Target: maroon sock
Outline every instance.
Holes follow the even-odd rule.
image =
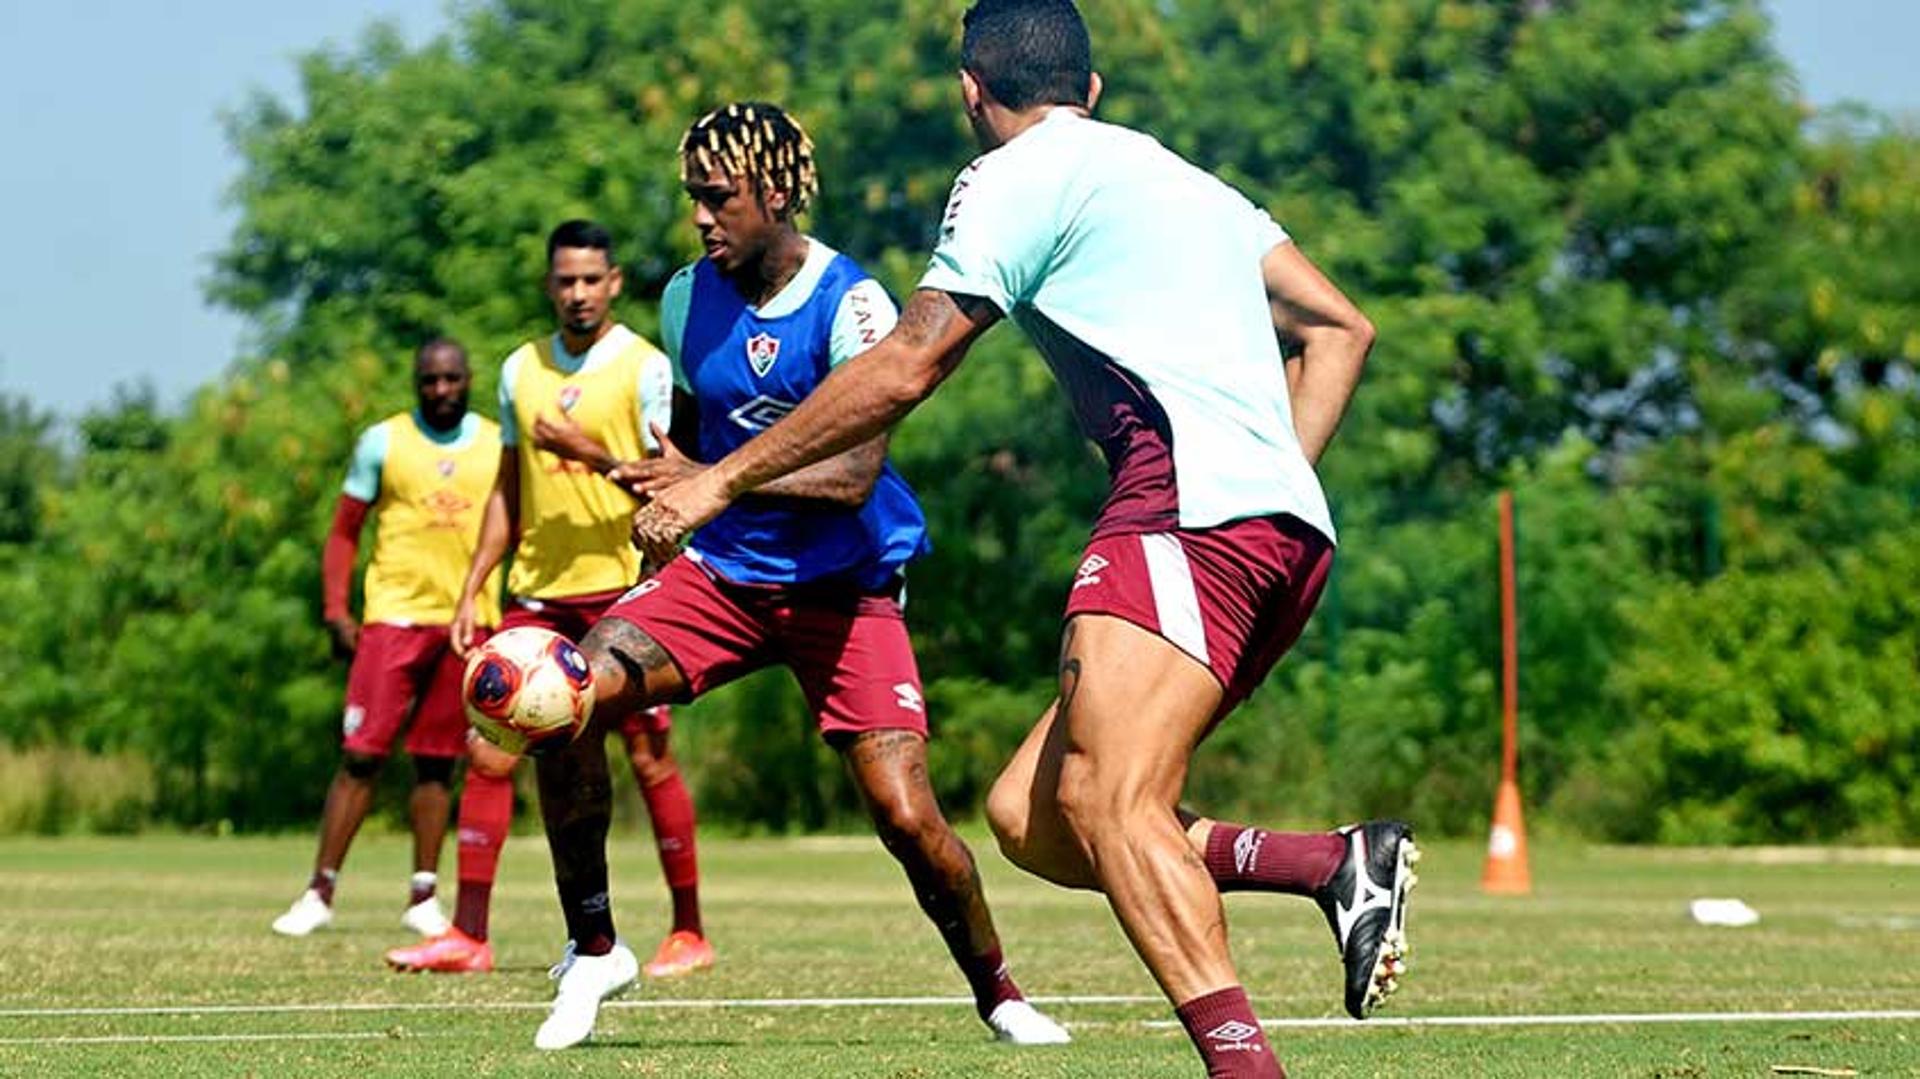
[[[460,880],[458,883],[454,926],[476,941],[487,941],[492,881]]]
[[[1176,1008],[1176,1014],[1198,1050],[1207,1069],[1208,1079],[1285,1079],[1285,1073],[1267,1041],[1242,986],[1232,986],[1190,1000]]]
[[[324,903],[331,907],[333,900],[338,877],[338,869],[316,869],[309,880],[309,889],[317,893]]]
[[[457,822],[458,885],[455,926],[475,940],[486,940],[491,889],[496,876],[501,851],[510,829],[514,793],[511,777],[489,776],[470,768],[460,800]]]
[[[1345,837],[1332,833],[1276,833],[1253,827],[1215,822],[1211,828],[1205,856],[1206,865],[1219,891],[1261,891],[1310,896],[1327,882],[1342,864],[1347,848]]]
[[[1000,1003],[1012,1000],[1023,1000],[1024,996],[1012,978],[1000,948],[996,947],[987,953],[974,957],[960,964],[974,997],[977,1012],[984,1021]]]
[[[672,894],[673,930],[702,934],[702,924],[699,911],[697,859],[695,843],[695,812],[690,794],[678,772],[642,790],[649,814],[664,877]]]

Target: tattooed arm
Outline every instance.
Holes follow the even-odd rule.
[[[696,477],[656,493],[635,517],[634,540],[649,555],[668,556],[692,530],[715,517],[735,498],[805,466],[872,439],[889,429],[936,389],[958,365],[971,343],[1001,317],[997,307],[983,299],[922,288],[914,293],[893,332],[879,344],[835,369],[792,413]]]

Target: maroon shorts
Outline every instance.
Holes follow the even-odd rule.
[[[1319,531],[1289,514],[1236,521],[1208,529],[1101,536],[1088,543],[1068,600],[1066,615],[1101,614],[1119,617],[1159,635],[1210,669],[1223,686],[1224,695],[1215,719],[1227,714],[1254,691],[1301,633],[1323,589],[1333,558],[1333,546]]]
[[[682,556],[622,597],[606,614],[633,624],[669,653],[694,697],[768,665],[783,664],[794,672],[824,734],[830,737],[873,730],[906,729],[925,735],[927,726],[920,680],[900,605],[894,595],[868,594],[842,587],[741,585],[717,579],[690,558]]]
[[[461,697],[462,660],[451,650],[448,627],[374,623],[363,626],[349,673],[342,725],[342,748],[350,752],[378,756],[388,755],[398,734],[412,716],[404,748],[416,757],[456,757],[464,753],[467,724]]]
[[[624,593],[614,591],[555,599],[536,599],[529,597],[512,597],[501,623],[501,630],[523,626],[544,628],[565,636],[577,644],[585,638],[592,625],[607,613],[609,608]],[[671,712],[669,706],[662,705],[619,716],[617,729],[627,741],[650,734],[666,734],[671,728]]]

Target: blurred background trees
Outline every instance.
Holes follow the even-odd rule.
[[[1086,0],[1110,120],[1140,126],[1265,204],[1381,327],[1373,364],[1323,471],[1343,538],[1335,584],[1295,656],[1200,755],[1191,793],[1206,808],[1305,822],[1393,811],[1445,832],[1483,826],[1497,763],[1493,494],[1511,486],[1520,506],[1523,781],[1543,823],[1603,838],[1681,842],[1919,838],[1920,396],[1920,136],[1872,116],[1809,117],[1749,0],[1465,3],[1442,0]],[[961,0],[675,3],[670,0],[494,1],[466,7],[453,34],[417,51],[376,29],[354,51],[307,56],[300,101],[254,100],[232,123],[248,165],[234,192],[243,216],[210,286],[217,300],[256,319],[267,345],[170,417],[134,388],[82,423],[80,445],[61,449],[25,402],[0,411],[0,737],[20,748],[121,756],[151,770],[156,818],[257,827],[307,819],[333,762],[342,681],[318,623],[318,549],[354,432],[407,402],[406,357],[423,337],[450,332],[479,359],[475,402],[490,402],[499,356],[551,323],[539,286],[545,232],[561,218],[589,215],[614,227],[629,276],[623,318],[650,333],[663,280],[698,250],[674,164],[679,134],[706,107],[740,97],[784,102],[815,135],[824,189],[810,228],[906,294],[917,277],[952,176],[973,153],[953,88]],[[1002,328],[896,438],[896,458],[927,504],[937,551],[914,571],[909,608],[936,726],[935,777],[952,810],[969,810],[1050,693],[1059,608],[1105,476],[1024,340]],[[777,829],[829,826],[857,811],[782,673],[718,694],[677,725],[706,820]]]

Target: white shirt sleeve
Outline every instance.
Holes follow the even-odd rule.
[[[687,318],[690,310],[695,264],[689,264],[675,273],[664,288],[660,314],[662,345],[670,361],[673,384],[690,393],[691,387],[686,377],[681,360]]]
[[[1008,158],[1005,147],[977,159],[956,177],[943,218],[940,239],[919,287],[986,298],[1007,315],[1019,304],[1032,298],[1045,278],[1057,241],[1055,177],[1023,167],[1026,159]]]
[[[1275,247],[1290,242],[1290,236],[1268,211],[1254,203],[1237,190],[1227,185],[1235,198],[1244,206],[1247,227],[1254,239],[1254,245],[1262,257]]]
[[[389,438],[388,425],[383,422],[367,428],[357,440],[341,492],[347,496],[369,504],[377,500],[380,489],[380,482],[388,449]]]
[[[509,448],[517,446],[517,422],[515,416],[512,388],[517,378],[518,363],[521,353],[517,351],[502,364],[497,396],[499,433],[503,447]]]
[[[651,425],[657,424],[663,429],[671,427],[672,403],[675,380],[674,366],[665,354],[650,349],[640,365],[636,388],[641,426],[639,433],[642,445],[650,453],[658,452],[661,447],[651,430]]]
[[[897,308],[882,286],[875,280],[867,278],[852,286],[843,296],[836,311],[830,334],[830,367],[836,367],[872,347],[891,332],[898,320]]]

